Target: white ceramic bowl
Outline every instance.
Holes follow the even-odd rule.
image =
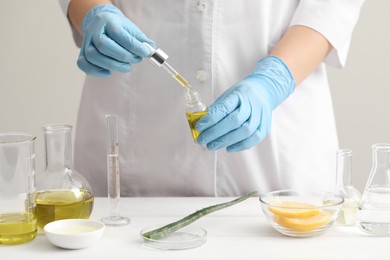
[[[45,225],[44,230],[47,237],[50,242],[56,246],[63,248],[70,249],[80,249],[88,247],[92,245],[98,241],[102,236],[104,232],[105,226],[102,222],[85,219],[65,219],[52,222]]]

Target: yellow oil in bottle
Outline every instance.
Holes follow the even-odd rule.
[[[36,197],[36,201],[35,214],[37,218],[37,225],[39,229],[43,229],[44,226],[48,223],[57,220],[75,218],[88,219],[92,211],[94,198],[92,194],[89,191],[76,189],[68,190],[49,190],[37,192]]]
[[[192,88],[191,87],[187,80],[179,74],[175,74],[174,77],[179,84],[188,89]]]
[[[37,222],[35,216],[32,214],[24,212],[17,212],[11,213],[0,214],[0,245],[13,245],[20,244],[28,242],[32,240],[36,237],[37,231]]]
[[[195,129],[195,126],[199,119],[201,118],[209,112],[206,109],[205,111],[191,112],[186,112],[186,116],[189,124],[194,142],[197,142],[197,139],[200,133]]]

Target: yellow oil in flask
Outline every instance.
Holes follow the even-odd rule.
[[[44,191],[37,192],[36,197],[36,201],[35,214],[37,218],[37,225],[39,229],[43,229],[44,226],[48,223],[56,220],[77,218],[84,219],[88,219],[92,211],[93,206],[94,196],[89,191],[83,190],[48,190]]]

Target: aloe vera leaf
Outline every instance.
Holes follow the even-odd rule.
[[[219,210],[232,206],[245,200],[250,197],[257,195],[257,191],[253,191],[231,201],[214,205],[201,209],[181,219],[156,229],[150,231],[143,234],[143,237],[155,240],[160,239],[171,233],[172,233],[194,222],[204,216]]]

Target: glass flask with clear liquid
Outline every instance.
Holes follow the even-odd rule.
[[[382,143],[378,144],[373,144],[372,149],[373,159],[371,172],[363,193],[362,199],[357,216],[358,225],[360,229],[370,234],[380,236],[390,236],[390,144]]]
[[[336,222],[339,225],[352,226],[356,224],[356,216],[359,206],[361,198],[361,194],[352,184],[352,151],[348,149],[342,149],[337,152],[336,159],[337,163],[336,174],[336,184],[337,192],[344,198],[344,202]]]
[[[35,198],[35,214],[37,218],[37,224],[40,232],[47,223],[57,220],[75,218],[88,219],[92,211],[94,198],[89,184],[84,177],[73,168],[72,158],[71,133],[72,127],[68,125],[54,124],[56,125],[48,125],[43,127],[45,146],[45,156],[46,166],[44,171],[36,174],[36,184],[37,190]]]

